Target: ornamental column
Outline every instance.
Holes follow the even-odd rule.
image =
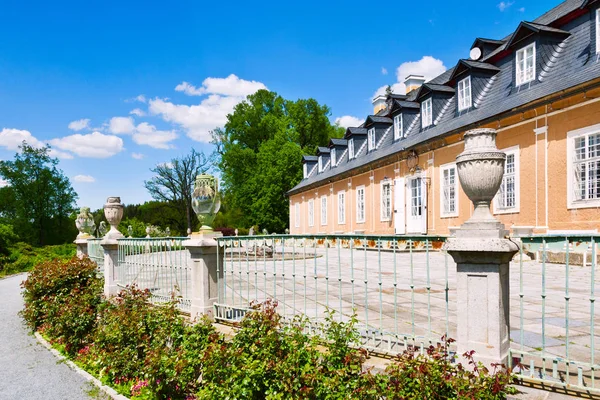
[[[492,371],[491,364],[498,363],[508,365],[510,343],[509,262],[519,249],[515,243],[505,238],[508,233],[505,228],[490,212],[490,204],[502,182],[506,155],[497,149],[495,141],[497,133],[494,129],[476,129],[464,133],[465,149],[456,159],[458,173],[461,186],[475,207],[472,217],[457,230],[454,237],[448,239],[444,248],[453,258],[457,265],[457,346],[459,355],[471,350],[475,350],[474,359],[480,361]]]
[[[104,214],[111,227],[100,243],[104,251],[104,295],[108,298],[116,295],[120,290],[117,284],[117,276],[116,269],[118,265],[118,239],[124,238],[124,235],[119,232],[117,228],[123,216],[123,205],[121,204],[120,197],[109,197],[104,206]]]
[[[76,238],[74,242],[77,247],[77,258],[82,259],[88,255],[88,239],[93,238],[92,233],[95,229],[95,225],[94,220],[89,207],[82,207],[79,214],[77,216],[75,223],[79,233]]]

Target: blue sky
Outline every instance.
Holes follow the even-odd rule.
[[[225,116],[242,97],[264,86],[290,99],[312,97],[332,108],[331,121],[339,120],[343,126],[372,112],[371,98],[383,85],[394,84],[397,93],[403,89],[396,76],[412,72],[435,74],[453,66],[459,58],[467,58],[470,46],[477,36],[500,39],[513,31],[521,20],[532,20],[560,2],[556,0],[475,1],[451,2],[434,0],[427,2],[259,2],[148,1],[104,2],[5,2],[2,6],[0,53],[0,159],[11,159],[22,138],[34,144],[50,143],[79,196],[79,204],[99,209],[108,196],[120,195],[124,203],[139,203],[150,199],[142,183],[151,177],[150,167],[189,152],[191,147],[210,153],[207,131],[223,124]]]

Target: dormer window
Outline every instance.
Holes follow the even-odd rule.
[[[323,160],[322,156],[319,156],[318,159],[318,171],[320,174],[323,170]]]
[[[422,128],[425,128],[431,125],[432,125],[432,100],[433,99],[429,98],[421,103],[421,108]]]
[[[308,165],[305,163],[303,166],[303,177],[306,178],[308,177]]]
[[[535,43],[532,43],[516,52],[516,85],[519,86],[532,81],[535,79]]]
[[[374,150],[375,148],[375,128],[370,128],[368,131],[368,151]]]
[[[354,139],[349,139],[348,143],[349,159],[354,159],[355,155],[354,146]]]
[[[337,163],[336,154],[336,150],[337,149],[333,148],[330,150],[331,166],[331,167],[335,167]]]
[[[459,111],[464,111],[472,106],[471,85],[471,77],[469,76],[464,79],[458,82],[458,107]]]
[[[600,53],[600,9],[597,9],[596,12],[595,25],[596,23],[596,52],[599,53]]]
[[[403,123],[402,114],[399,114],[394,117],[393,123],[394,121],[394,139],[396,140],[400,139],[403,135]]]

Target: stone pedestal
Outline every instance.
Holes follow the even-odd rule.
[[[219,233],[208,233],[206,234],[192,234],[191,238],[182,243],[190,253],[192,261],[191,284],[191,318],[193,319],[202,314],[207,315],[212,318],[214,313],[213,306],[218,300],[218,283],[223,281],[223,264],[224,248],[220,248],[215,238],[222,235]],[[216,270],[219,264],[220,270]]]
[[[104,295],[108,298],[117,295],[120,290],[116,282],[116,270],[118,263],[118,241],[115,239],[105,239],[100,242],[100,244],[104,251]]]
[[[86,238],[77,238],[74,242],[76,245],[76,255],[79,259],[83,259],[84,257],[88,256],[88,239]]]
[[[501,363],[508,367],[510,320],[509,262],[518,250],[517,245],[508,239],[492,238],[487,239],[469,238],[449,238],[444,248],[453,258],[457,265],[457,346],[459,355],[471,350],[475,350],[474,359],[480,361],[492,371],[491,363]]]

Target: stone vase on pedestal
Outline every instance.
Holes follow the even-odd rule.
[[[104,214],[111,227],[104,237],[100,244],[103,248],[104,252],[104,293],[107,298],[118,294],[119,288],[117,284],[118,248],[118,239],[124,238],[124,235],[119,232],[117,228],[123,216],[123,206],[120,201],[120,197],[109,197],[104,206]]]
[[[90,207],[81,207],[80,212],[77,216],[75,223],[77,228],[79,232],[77,239],[88,239],[93,237],[92,233],[95,229],[95,225],[93,216],[90,211]]]
[[[110,229],[104,237],[106,239],[119,239],[124,237],[124,235],[118,231],[118,226],[122,218],[123,214],[123,210],[124,206],[120,203],[120,197],[109,197],[106,202],[104,206],[104,213],[107,220],[110,225]]]
[[[514,242],[504,238],[507,233],[502,223],[494,218],[490,211],[490,205],[502,182],[506,155],[497,149],[495,141],[497,133],[494,129],[475,129],[464,134],[465,146],[464,150],[456,159],[459,178],[463,190],[474,205],[474,211],[470,219],[455,231],[455,235],[446,241],[444,248],[453,258],[457,265],[457,346],[459,355],[471,350],[475,351],[474,358],[493,370],[492,365],[496,363],[507,364],[510,346],[509,263],[518,248]]]
[[[220,208],[221,202],[219,190],[218,179],[211,175],[203,174],[196,177],[194,189],[192,197],[192,206],[201,225],[200,232],[203,233],[210,233],[214,231],[211,226]]]

